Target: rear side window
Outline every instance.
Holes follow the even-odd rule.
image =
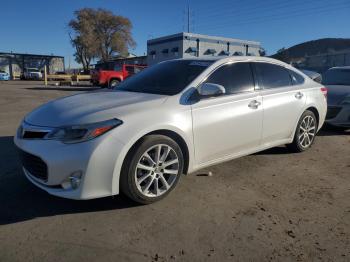
[[[255,63],[256,70],[260,80],[261,81],[264,88],[267,89],[283,87],[286,87],[291,85],[291,78],[287,70],[284,68],[278,65],[266,63]]]
[[[226,94],[232,94],[236,93],[254,91],[254,82],[252,73],[251,68],[249,63],[233,63],[235,64],[225,65],[221,67],[211,74],[205,82],[208,83],[212,83],[222,85],[226,90]]]
[[[288,70],[290,74],[292,80],[292,84],[295,85],[299,85],[304,83],[305,81],[304,77],[297,73],[297,72],[290,70]]]

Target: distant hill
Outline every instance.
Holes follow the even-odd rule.
[[[325,38],[323,39],[315,40],[306,42],[293,46],[289,48],[280,50],[279,52],[271,56],[271,57],[287,62],[294,59],[306,56],[310,56],[320,54],[331,53],[347,49],[350,50],[350,39],[338,38]]]

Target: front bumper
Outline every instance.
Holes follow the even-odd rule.
[[[50,140],[39,140],[21,139],[15,137],[14,142],[18,148],[28,153],[40,158],[46,163],[48,171],[48,176],[47,181],[41,180],[31,175],[29,171],[23,168],[25,176],[35,185],[53,195],[71,199],[90,199],[108,196],[118,193],[114,188],[112,184],[119,180],[119,171],[118,174],[118,179],[114,181],[116,162],[124,145],[117,139],[108,133],[92,140],[75,144],[64,144],[58,141]],[[66,182],[68,177],[76,171],[81,171],[82,175],[81,182],[78,188],[74,189],[70,188],[64,189],[61,185]]]
[[[326,122],[327,123],[333,126],[344,127],[350,127],[350,105],[345,105],[341,106],[328,106],[328,111],[327,115]]]

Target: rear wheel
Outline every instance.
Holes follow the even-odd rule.
[[[161,135],[149,135],[140,142],[135,147],[128,155],[123,166],[120,181],[121,191],[134,201],[143,204],[149,204],[157,201],[163,198],[174,189],[183,171],[184,161],[181,149],[177,143],[169,137]]]
[[[117,79],[113,79],[109,82],[109,86],[107,86],[111,89],[115,88],[118,84],[119,86],[120,81]]]
[[[291,151],[296,152],[302,152],[306,150],[311,147],[314,141],[317,132],[318,122],[317,124],[317,119],[315,115],[312,111],[306,110],[302,115],[298,123],[295,133],[294,138],[292,143],[287,145],[287,146]]]

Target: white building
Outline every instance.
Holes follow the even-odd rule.
[[[260,42],[236,39],[189,33],[182,32],[180,33],[153,39],[147,41],[147,62],[149,66],[165,60],[180,58],[214,56],[244,55],[259,56],[261,47]]]

